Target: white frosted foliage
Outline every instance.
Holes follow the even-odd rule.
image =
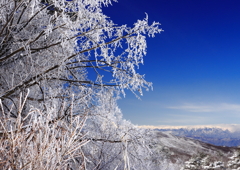
[[[109,17],[103,14],[102,7],[112,4],[112,0],[0,0],[0,116],[1,120],[0,137],[2,144],[0,148],[3,152],[0,158],[6,164],[0,164],[0,169],[79,169],[79,166],[83,169],[151,169],[150,153],[144,136],[149,132],[138,128],[122,118],[121,112],[116,103],[120,96],[125,94],[126,89],[132,91],[136,96],[143,94],[143,89],[147,90],[152,87],[152,83],[145,81],[145,75],[138,74],[137,70],[143,63],[143,58],[146,54],[146,37],[153,37],[162,31],[159,27],[159,23],[148,24],[148,16],[141,20],[137,20],[133,27],[113,23]],[[11,155],[11,161],[7,160]],[[11,147],[11,152],[7,149]]]

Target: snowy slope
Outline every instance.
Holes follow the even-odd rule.
[[[153,158],[153,162],[154,162],[160,166],[162,166],[162,169],[165,169],[164,166],[170,168],[165,168],[168,169],[174,169],[178,170],[186,164],[184,163],[194,157],[204,156],[204,157],[208,156],[209,157],[214,161],[215,159],[216,161],[223,160],[228,160],[229,157],[233,155],[233,152],[237,150],[237,148],[216,146],[209,144],[196,140],[184,137],[175,136],[168,132],[164,132],[156,131],[156,134],[154,138],[152,138],[152,143],[151,141],[150,146],[153,152],[153,155],[155,155],[155,158]]]

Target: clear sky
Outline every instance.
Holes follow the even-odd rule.
[[[161,28],[165,31],[153,38],[148,39],[148,53],[145,59],[144,65],[140,68],[139,72],[146,75],[146,79],[153,83],[154,90],[149,92],[144,92],[144,95],[140,101],[130,93],[118,102],[125,118],[135,124],[142,125],[198,125],[231,124],[240,124],[240,0],[117,0],[120,1],[104,9],[104,13],[108,15],[116,24],[128,24],[129,26],[137,20],[145,17],[145,12],[148,13],[150,22],[157,21],[161,23]]]

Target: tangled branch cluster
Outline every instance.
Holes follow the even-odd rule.
[[[107,16],[102,13],[102,6],[111,5],[111,0],[0,0],[0,101],[1,126],[0,167],[4,168],[19,169],[63,169],[69,168],[76,169],[82,168],[99,169],[130,169],[130,165],[136,169],[147,167],[139,162],[139,155],[146,154],[145,149],[140,149],[143,145],[143,133],[138,130],[130,123],[121,118],[121,113],[116,103],[120,93],[124,94],[125,89],[142,94],[142,88],[148,89],[152,84],[146,81],[143,75],[138,74],[136,70],[143,62],[143,58],[146,54],[146,36],[153,37],[162,30],[158,28],[159,23],[148,24],[148,17],[137,21],[132,28],[125,25],[119,26],[113,23]]]

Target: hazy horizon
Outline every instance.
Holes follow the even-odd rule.
[[[140,125],[139,127],[143,128],[156,129],[182,129],[180,128],[187,129],[195,129],[212,128],[219,128],[223,130],[229,130],[231,132],[235,132],[239,131],[240,133],[240,124],[217,124],[219,125],[215,124],[217,125],[191,125],[177,126],[161,125],[156,126],[148,125]]]

